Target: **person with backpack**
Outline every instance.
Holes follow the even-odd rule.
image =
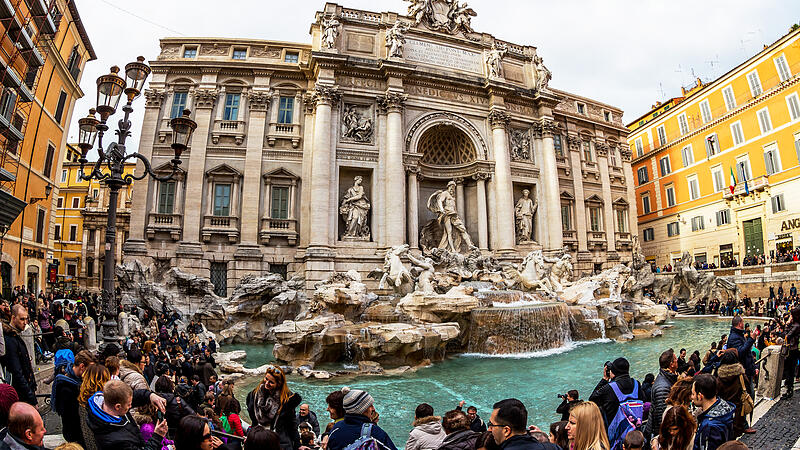
[[[644,393],[639,382],[630,377],[629,373],[630,363],[624,358],[618,358],[604,368],[604,377],[598,384],[589,399],[600,408],[612,447],[613,448],[620,448],[627,433],[632,430],[641,428],[643,422],[644,404]]]
[[[20,304],[15,304],[11,309],[11,319],[9,324],[2,322],[3,333],[6,352],[0,359],[6,375],[6,380],[17,392],[20,400],[35,406],[37,402],[35,394],[37,385],[27,347],[19,334],[28,326],[29,316],[27,309]]]
[[[229,401],[225,402],[220,419],[225,430],[229,433],[238,436],[244,436],[244,432],[239,414],[241,411],[240,403],[235,398],[231,398]]]
[[[335,424],[329,435],[327,450],[397,450],[388,434],[375,423],[378,416],[372,396],[366,391],[344,387],[342,390],[343,396],[344,419]]]
[[[94,357],[88,350],[83,350],[75,356],[73,362],[66,366],[63,374],[57,374],[51,388],[51,407],[62,419],[62,433],[67,442],[83,442],[80,427],[80,419],[78,407],[78,398],[83,374],[89,366],[96,362]],[[65,353],[70,350],[60,350]]]

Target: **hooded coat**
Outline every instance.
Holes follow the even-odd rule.
[[[408,440],[405,446],[405,450],[428,450],[437,449],[442,443],[446,436],[441,424],[441,418],[437,416],[430,416],[415,419],[413,423],[414,427],[410,433]]]
[[[120,417],[110,415],[102,410],[103,400],[103,392],[97,392],[88,401],[88,410],[87,423],[94,436],[98,450],[161,450],[162,437],[154,433],[148,441],[144,442],[140,433],[139,428],[129,412]],[[142,390],[134,390],[133,395],[132,407],[136,407],[148,404],[150,392]]]
[[[740,363],[737,362],[732,364],[721,364],[717,372],[719,390],[718,397],[723,399],[734,405],[736,410],[733,420],[733,434],[730,438],[735,439],[742,435],[747,426],[746,419],[742,414],[742,405],[741,396],[744,391],[740,379],[745,373],[744,369]]]
[[[473,450],[475,447],[475,443],[482,433],[477,432],[470,429],[466,429],[457,431],[447,435],[438,450]]]
[[[38,404],[35,395],[37,386],[27,347],[20,336],[18,331],[12,326],[3,322],[2,324],[6,353],[0,359],[5,369],[6,377],[10,376],[12,387],[16,390],[19,400],[34,405]]]
[[[698,425],[698,429],[695,436],[694,445],[694,450],[715,450],[724,443],[731,440],[732,429],[735,411],[734,405],[718,397],[716,402],[707,410],[703,412],[697,417]]]
[[[123,359],[120,360],[119,379],[129,385],[134,391],[139,390],[149,390],[149,384],[137,365]]]

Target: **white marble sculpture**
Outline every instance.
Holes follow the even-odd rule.
[[[543,291],[550,296],[556,296],[549,279],[549,275],[546,270],[544,257],[541,250],[534,250],[527,255],[520,265],[516,268],[508,266],[504,269],[505,274],[511,281],[510,285],[519,287],[525,290],[539,290]]]
[[[433,286],[433,280],[435,273],[434,261],[428,257],[422,256],[419,258],[415,257],[412,253],[408,252],[407,256],[413,265],[412,270],[419,272],[416,282],[415,292],[429,293],[434,294],[435,290]]]
[[[341,129],[341,137],[357,142],[368,143],[372,141],[373,133],[373,122],[372,118],[366,115],[364,109],[369,114],[369,108],[351,104],[346,104],[342,118]]]
[[[359,240],[368,240],[370,236],[370,229],[368,223],[369,211],[371,207],[370,203],[365,194],[364,186],[362,186],[363,180],[361,176],[356,176],[353,182],[353,186],[348,189],[341,202],[340,211],[345,223],[344,237]]]
[[[387,281],[391,284],[392,288],[397,291],[402,290],[403,284],[413,284],[413,279],[409,271],[402,263],[401,256],[408,253],[408,244],[394,246],[388,250],[385,256],[383,268],[383,275],[379,283],[379,289],[384,289]]]
[[[392,28],[388,29],[386,33],[386,41],[385,45],[387,49],[387,57],[392,58],[403,58],[403,48],[406,41],[404,34],[408,30],[409,25],[399,20],[397,20]]]
[[[475,33],[471,26],[471,18],[477,15],[476,12],[465,3],[459,4],[457,0],[408,0],[411,4],[408,9],[408,16],[414,19],[414,26],[423,23],[431,30],[454,34],[460,31],[466,34]]]
[[[330,17],[332,18],[323,19],[321,24],[322,26],[322,32],[321,47],[324,49],[335,49],[335,43],[340,31],[340,26],[341,24],[336,17]]]
[[[569,253],[564,253],[559,259],[554,262],[550,270],[549,279],[554,291],[558,292],[562,292],[564,288],[572,284],[571,280],[573,271],[573,266],[571,261],[572,257]]]
[[[530,198],[530,192],[528,189],[524,189],[521,197],[516,204],[515,208],[517,243],[526,243],[534,241],[532,236],[533,228],[533,217],[536,212],[538,205],[534,200]]]
[[[508,49],[498,47],[497,44],[493,44],[492,49],[487,52],[485,59],[487,66],[489,78],[503,78],[502,60]]]
[[[535,87],[536,91],[540,92],[547,88],[548,84],[552,77],[552,73],[543,63],[543,59],[538,56],[534,56],[534,63],[536,74]]]
[[[427,206],[429,210],[437,215],[437,221],[442,228],[443,234],[438,246],[438,248],[446,249],[452,252],[461,253],[462,240],[470,250],[475,247],[456,209],[456,201],[455,196],[456,182],[450,181],[447,185],[447,189],[437,191],[429,197]]]

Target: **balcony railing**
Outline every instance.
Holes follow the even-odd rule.
[[[154,239],[157,232],[162,232],[169,233],[172,240],[176,241],[180,240],[182,232],[182,215],[178,214],[170,214],[150,213],[149,215],[148,224],[146,228],[146,232],[148,239]]]
[[[632,244],[632,240],[631,233],[627,232],[616,232],[615,234],[617,247],[630,247]]]
[[[563,240],[566,241],[575,241],[576,239],[576,232],[574,231],[570,231],[564,230],[563,232],[562,230]]]
[[[723,189],[723,198],[730,199],[742,195],[747,195],[748,191],[751,192],[763,190],[769,186],[768,176],[764,175],[746,181],[747,187],[744,181],[738,181],[732,194],[728,187]]]
[[[262,218],[261,225],[261,229],[259,235],[261,243],[267,245],[271,238],[280,237],[286,238],[290,246],[296,245],[298,233],[297,232],[297,221],[294,219],[284,219]]]
[[[268,145],[274,146],[278,139],[284,139],[291,140],[293,148],[297,148],[299,145],[301,137],[300,132],[300,124],[292,124],[270,123],[268,135],[267,134]]]
[[[209,242],[214,234],[228,237],[229,242],[234,243],[238,241],[240,232],[239,229],[239,218],[232,216],[212,216],[204,216],[203,227],[201,233],[204,242]]]
[[[606,235],[605,231],[587,231],[588,243],[589,246],[594,246],[603,247],[607,246]]]
[[[237,120],[233,121],[229,120],[215,120],[214,127],[211,133],[212,143],[214,144],[218,144],[221,137],[229,137],[233,138],[237,145],[241,145],[244,141],[246,128],[246,122]]]

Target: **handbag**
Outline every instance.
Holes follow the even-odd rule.
[[[789,346],[785,344],[783,344],[780,349],[780,356],[784,358],[787,358],[790,350]]]
[[[754,409],[754,403],[753,399],[747,391],[742,374],[739,377],[742,390],[741,396],[742,410],[742,416],[746,416],[750,414]]]

